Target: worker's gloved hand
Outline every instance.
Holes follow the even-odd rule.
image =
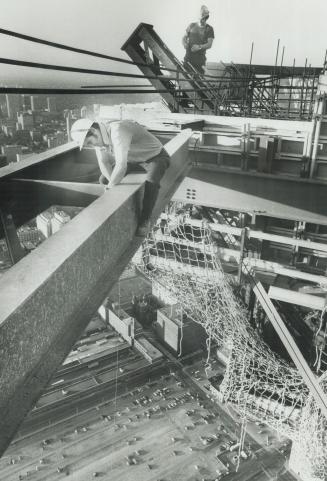
[[[200,51],[202,48],[200,45],[195,44],[191,47],[191,51],[194,52]]]
[[[99,178],[99,183],[102,185],[107,185],[109,181],[108,180],[102,173]]]

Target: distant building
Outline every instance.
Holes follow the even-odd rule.
[[[22,95],[22,107],[24,111],[26,111],[31,109],[31,97],[28,95]]]
[[[7,125],[10,126],[15,127],[17,122],[17,118],[13,119],[6,118],[4,119],[0,119],[0,123],[1,127],[2,128]]]
[[[179,304],[168,306],[157,310],[157,320],[154,327],[159,337],[175,354],[184,355],[194,351],[200,348],[205,343],[206,335],[204,328],[186,316]]]
[[[16,124],[17,122],[13,119],[3,119],[1,122],[1,128],[3,133],[7,136],[11,136],[11,137],[15,134],[16,130]]]
[[[67,142],[66,135],[64,132],[58,132],[53,136],[48,136],[47,139],[46,138],[48,148],[54,148],[64,144]]]
[[[40,130],[32,129],[34,130],[30,130],[29,133],[32,140],[32,141],[41,142],[42,140],[42,134]]]
[[[154,281],[153,279],[152,286],[152,295],[154,296],[165,305],[173,305],[177,303],[177,299],[173,297],[173,296],[169,291],[168,289],[158,282]]]
[[[61,229],[64,225],[70,221],[70,216],[63,211],[58,211],[56,212],[55,212],[51,220],[52,232],[52,234],[54,234]]]
[[[151,343],[143,336],[141,336],[134,340],[134,347],[145,357],[148,362],[153,363],[153,362],[163,358],[163,354]]]
[[[45,211],[37,216],[36,221],[37,227],[42,233],[46,238],[50,237],[52,233],[52,227],[51,220],[53,216],[52,214],[47,211]]]
[[[33,156],[33,153],[32,152],[28,152],[30,153],[17,154],[16,159],[17,157],[17,162],[19,162],[23,160],[27,160],[25,159],[29,158]]]
[[[47,108],[49,112],[53,112],[52,113],[57,111],[56,101],[55,97],[47,97]]]
[[[46,104],[45,99],[43,96],[31,96],[31,110],[34,111],[42,110],[46,108]]]
[[[27,130],[31,129],[34,125],[34,122],[33,115],[26,112],[25,112],[18,114],[18,122],[23,130]]]
[[[107,303],[107,299],[106,301],[104,301],[98,309],[98,313],[101,317],[106,323],[107,325],[109,322],[109,304]]]
[[[80,114],[81,118],[87,118],[87,107],[85,106],[84,105],[81,109],[81,110]]]
[[[15,121],[17,117],[17,113],[20,111],[21,107],[21,97],[20,95],[12,94],[6,94],[7,115],[9,119],[14,119]]]
[[[210,388],[209,388],[212,395],[218,399],[218,401],[222,402],[223,400],[223,395],[221,391],[220,390],[220,386],[222,382],[224,377],[223,374],[218,374],[214,376],[213,376],[208,379],[209,381]]]
[[[72,122],[71,111],[67,110],[64,111],[64,116],[66,124],[66,132],[67,140],[68,142],[72,141],[71,135],[70,134]]]
[[[10,125],[4,125],[3,124],[2,129],[4,133],[7,137],[13,137],[16,132],[16,126]]]
[[[31,250],[32,244],[34,249],[44,238],[42,234],[38,228],[33,227],[27,227],[25,226],[20,228],[17,232],[20,242],[25,246]]]
[[[141,323],[145,327],[150,326],[155,319],[156,319],[155,308],[156,307],[153,303],[154,299],[151,295],[144,295],[140,297],[133,295],[131,304],[132,304],[131,308],[133,315],[137,321]]]
[[[0,168],[8,165],[7,157],[4,155],[0,155]]]
[[[24,149],[24,145],[26,149],[27,147],[27,145],[30,144],[31,140],[29,130],[21,129],[16,132],[15,137],[16,142],[23,146],[23,151]]]
[[[17,162],[17,154],[22,154],[23,152],[22,146],[16,145],[4,145],[6,146],[2,146],[2,155],[6,156],[8,163]]]
[[[75,108],[70,111],[71,113],[71,115],[73,119],[77,119],[81,118],[81,110],[79,108]]]
[[[109,324],[131,345],[133,344],[134,336],[134,321],[133,317],[129,316],[124,310],[113,304],[112,308],[108,307],[105,307]]]

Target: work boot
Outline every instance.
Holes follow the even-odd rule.
[[[142,210],[138,226],[136,233],[136,236],[145,237],[149,232],[151,225],[151,215],[152,211],[157,199],[159,191],[160,186],[158,184],[154,184],[150,182],[146,181],[145,184],[143,201]]]
[[[148,234],[150,230],[151,225],[149,220],[147,221],[140,222],[137,228],[136,235],[138,237],[146,237]]]

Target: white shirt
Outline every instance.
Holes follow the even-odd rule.
[[[135,121],[127,120],[121,120],[117,121],[111,121],[104,125],[108,134],[108,138],[103,140],[108,144],[108,148],[115,158],[115,165],[110,179],[109,188],[119,183],[125,175],[127,167],[127,163],[141,163],[146,161],[159,154],[163,147],[161,143],[156,137]]]

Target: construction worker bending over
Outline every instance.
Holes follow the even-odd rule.
[[[101,173],[100,182],[104,184],[106,189],[110,189],[121,182],[126,174],[127,166],[139,165],[147,171],[142,209],[136,236],[146,236],[150,227],[150,219],[152,211],[158,196],[161,180],[170,163],[170,157],[159,140],[145,128],[133,120],[116,120],[104,123],[94,121],[87,119],[80,119],[75,122],[70,130],[72,139],[78,141],[81,148],[91,148],[95,149],[98,162]]]

